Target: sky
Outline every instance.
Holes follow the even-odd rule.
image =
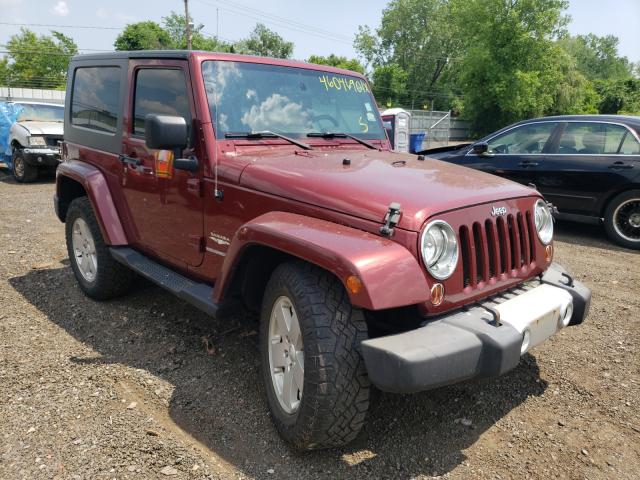
[[[378,26],[382,11],[388,0],[323,0],[314,2],[297,0],[189,0],[190,15],[198,23],[204,23],[204,32],[228,40],[237,40],[247,36],[259,20],[295,44],[294,59],[306,59],[310,54],[326,55],[333,53],[355,58],[353,39],[359,25]],[[81,0],[0,0],[0,53],[10,37],[19,32],[21,22],[38,33],[45,34],[54,28],[75,39],[80,51],[111,50],[119,29],[128,23],[147,20],[159,21],[173,10],[183,13],[184,5],[183,0],[111,0],[107,1]],[[640,62],[640,0],[571,0],[567,13],[573,18],[568,28],[572,34],[594,33],[598,35],[614,34],[620,38],[620,53],[634,62]],[[91,27],[81,28],[39,26],[33,24],[43,24]]]

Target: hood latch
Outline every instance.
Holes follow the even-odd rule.
[[[385,225],[381,226],[379,231],[382,236],[392,237],[394,233],[394,229],[397,225],[401,217],[401,207],[400,203],[392,202],[389,206],[386,214],[384,218]]]

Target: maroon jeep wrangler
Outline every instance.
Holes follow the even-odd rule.
[[[392,152],[366,78],[354,72],[291,61],[212,53],[175,51],[140,51],[76,56],[71,62],[68,79],[62,165],[58,168],[55,206],[58,217],[65,223],[69,260],[80,287],[89,297],[102,300],[126,293],[139,274],[213,316],[240,302],[260,314],[260,340],[264,387],[275,424],[283,437],[300,449],[338,446],[354,439],[364,424],[373,386],[388,392],[417,392],[474,378],[501,375],[518,365],[521,356],[565,326],[582,323],[589,306],[591,292],[553,261],[553,222],[551,209],[535,190],[480,172],[426,158]]]

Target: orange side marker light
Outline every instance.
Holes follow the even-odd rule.
[[[361,279],[357,276],[353,275],[350,275],[346,280],[346,284],[347,288],[351,294],[356,294],[360,292],[362,290],[363,286]]]
[[[430,297],[432,305],[437,306],[441,304],[444,298],[445,291],[444,286],[440,283],[435,283],[431,288],[430,293],[431,293]]]

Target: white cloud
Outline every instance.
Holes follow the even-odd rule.
[[[66,17],[69,13],[69,8],[66,1],[62,0],[59,0],[55,5],[52,10],[52,13],[57,16]]]

